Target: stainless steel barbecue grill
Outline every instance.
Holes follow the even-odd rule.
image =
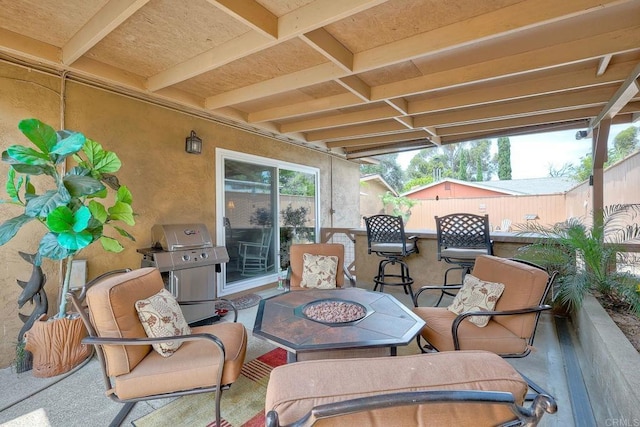
[[[166,287],[179,301],[189,301],[215,298],[217,291],[217,275],[221,270],[221,264],[229,261],[229,256],[224,246],[214,246],[211,236],[204,224],[174,224],[154,225],[151,230],[152,244],[150,248],[137,249],[143,256],[141,267],[157,267],[162,275]],[[191,323],[215,316],[215,308],[212,304],[181,306],[187,322]]]

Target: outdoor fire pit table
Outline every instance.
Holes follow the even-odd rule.
[[[252,333],[288,351],[288,362],[311,358],[327,358],[366,356],[396,355],[396,347],[409,344],[426,323],[391,295],[354,288],[331,290],[315,290],[287,292],[261,301]]]

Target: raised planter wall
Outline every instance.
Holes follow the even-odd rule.
[[[582,309],[573,317],[584,358],[582,369],[585,382],[590,394],[590,399],[597,425],[610,426],[640,426],[640,355],[594,297],[589,296],[585,299]]]

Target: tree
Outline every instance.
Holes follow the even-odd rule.
[[[549,177],[572,177],[576,175],[576,167],[570,163],[564,163],[559,169],[555,169],[552,164],[549,164]]]
[[[463,181],[468,181],[467,166],[468,168],[468,157],[465,152],[460,157],[458,175],[458,179],[462,180]]]
[[[479,182],[484,180],[482,166],[482,162],[480,158],[479,157],[476,161],[476,181],[478,181]]]
[[[512,180],[512,171],[510,159],[510,141],[508,137],[501,137],[497,139],[498,151],[497,155],[498,171],[498,176],[500,180]]]
[[[401,191],[404,178],[404,174],[400,166],[397,162],[397,154],[390,154],[386,155],[378,156],[380,163],[376,165],[360,165],[360,175],[378,174],[393,188],[397,191]]]
[[[390,205],[392,209],[392,215],[397,216],[401,216],[405,224],[408,221],[411,215],[411,208],[418,203],[416,200],[406,197],[398,196],[394,196],[392,192],[387,191],[385,194],[380,196],[381,199],[384,206]]]
[[[638,141],[638,128],[632,126],[618,133],[614,139],[614,147],[609,152],[608,164],[614,163],[626,157],[637,149]]]

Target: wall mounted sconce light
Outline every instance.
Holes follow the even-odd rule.
[[[202,142],[201,138],[197,137],[195,131],[192,130],[190,134],[186,139],[185,149],[187,153],[196,154],[202,154]]]

